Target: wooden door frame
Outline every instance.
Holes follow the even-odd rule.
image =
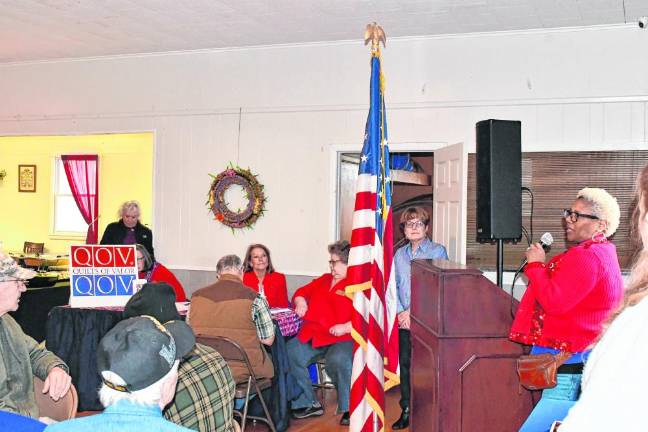
[[[340,174],[339,170],[341,153],[360,153],[362,149],[362,144],[354,143],[347,143],[345,144],[331,144],[329,147],[329,214],[328,241],[331,242],[338,240],[340,224],[339,215],[339,180]],[[389,143],[389,149],[391,153],[434,153],[435,150],[450,145],[449,142],[433,141],[427,142],[407,142]]]

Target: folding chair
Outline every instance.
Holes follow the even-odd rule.
[[[256,378],[255,374],[245,350],[235,341],[229,338],[222,336],[216,336],[196,335],[196,342],[212,347],[229,363],[237,363],[245,365],[249,373],[248,379],[236,383],[235,398],[245,398],[243,413],[235,409],[233,413],[241,418],[241,432],[245,432],[247,419],[259,420],[267,424],[270,428],[272,432],[277,432],[265,401],[262,395],[262,390],[271,387],[272,383],[270,378]],[[266,417],[260,417],[248,415],[249,402],[249,398],[256,394],[262,405]]]
[[[38,243],[25,241],[24,243],[23,250],[24,253],[37,254],[35,255],[42,254],[44,251],[44,243]]]
[[[325,372],[325,367],[326,363],[325,358],[320,358],[315,363],[317,371],[318,383],[313,383],[312,386],[317,389],[321,390],[321,404],[324,410],[326,408],[326,396],[325,391],[331,389],[336,389],[335,385],[328,375]]]
[[[78,397],[75,387],[71,384],[68,393],[57,401],[55,401],[47,394],[42,393],[44,382],[37,377],[34,377],[34,390],[36,402],[39,409],[39,415],[42,417],[48,417],[57,421],[62,421],[74,418],[76,415],[78,404]]]

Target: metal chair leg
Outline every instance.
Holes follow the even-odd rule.
[[[272,432],[276,432],[276,427],[275,429],[274,423],[268,409],[262,394],[257,382],[255,381],[254,383],[256,390],[258,396],[262,405],[267,421],[267,423],[270,428]]]
[[[247,387],[246,392],[243,415],[242,420],[242,432],[245,432],[246,426],[247,416],[249,405],[249,401],[251,386],[252,378],[248,377]]]

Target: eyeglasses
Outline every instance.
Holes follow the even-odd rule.
[[[574,211],[570,209],[564,209],[562,213],[563,218],[567,218],[570,222],[574,223],[577,222],[580,217],[582,217],[594,220],[598,220],[601,219],[597,216],[589,214],[580,213],[576,211]]]
[[[6,281],[11,282],[17,282],[22,283],[26,286],[30,285],[29,284],[29,279],[25,279],[13,278]]]
[[[342,262],[342,260],[338,260],[340,259],[336,260],[329,260],[329,266],[333,267],[333,266],[339,262]]]
[[[424,227],[425,225],[423,222],[419,221],[409,221],[405,223],[405,227],[409,228],[410,229],[415,229]]]

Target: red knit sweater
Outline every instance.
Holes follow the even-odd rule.
[[[528,264],[524,270],[529,280],[529,285],[522,299],[511,329],[510,339],[524,344],[535,345],[574,352],[583,351],[596,340],[602,330],[602,325],[609,315],[618,305],[622,297],[623,284],[615,246],[609,242],[595,242],[588,240],[577,245],[550,260],[546,265],[538,262]]]
[[[303,324],[297,336],[300,341],[305,343],[311,340],[314,348],[324,346],[343,341],[351,341],[351,335],[333,336],[329,331],[333,325],[346,323],[352,319],[353,305],[351,299],[345,295],[345,289],[348,281],[344,279],[331,287],[332,276],[329,272],[297,290],[293,296],[293,304],[296,297],[301,296],[305,298],[309,307],[303,318]]]
[[[266,273],[262,281],[266,298],[271,308],[286,308],[289,306],[288,302],[286,280],[285,275],[276,271],[271,273]],[[257,292],[259,292],[259,281],[254,271],[250,271],[243,274],[243,284]]]
[[[187,299],[182,285],[171,271],[161,264],[156,262],[151,272],[140,272],[139,277],[143,279],[145,278],[149,282],[165,282],[173,287],[176,297],[176,302],[182,302],[187,301]],[[150,277],[147,277],[147,273],[150,273]]]

